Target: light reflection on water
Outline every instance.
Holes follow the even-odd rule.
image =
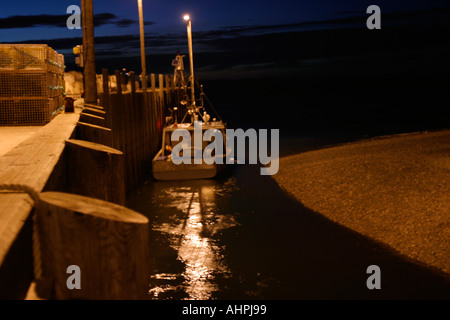
[[[217,179],[193,181],[156,182],[151,181],[137,189],[128,197],[127,206],[149,217],[151,225],[150,239],[151,267],[149,271],[149,299],[221,299],[225,300],[266,299],[272,300],[313,299],[363,299],[386,298],[391,299],[430,298],[449,299],[449,288],[447,279],[427,269],[407,261],[376,243],[325,219],[315,212],[311,211],[283,192],[271,177],[261,176],[259,165],[233,166],[232,175]],[[367,290],[365,270],[374,260],[392,270],[389,289],[377,293]],[[398,278],[398,270],[407,272]]]
[[[224,248],[221,244],[219,238],[214,236],[220,231],[238,225],[235,219],[237,213],[221,212],[220,203],[226,199],[237,188],[235,178],[231,177],[224,180],[172,181],[153,181],[144,186],[135,196],[130,199],[130,205],[149,217],[152,224],[152,240],[160,244],[153,244],[152,256],[155,258],[153,271],[150,277],[150,286],[149,293],[151,299],[163,299],[170,298],[196,300],[205,300],[213,298],[213,293],[221,290],[218,278],[222,280],[231,277],[231,273],[224,255]],[[181,264],[182,268],[177,268],[177,262]]]

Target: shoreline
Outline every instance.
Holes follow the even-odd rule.
[[[284,191],[302,204],[334,222],[389,246],[398,252],[414,260],[436,268],[450,276],[449,240],[450,228],[450,129],[436,131],[412,132],[372,137],[366,139],[340,143],[280,158],[280,170],[273,178]]]

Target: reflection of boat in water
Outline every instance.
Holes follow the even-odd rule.
[[[236,189],[237,178],[221,175],[219,179],[173,181],[161,181],[144,185],[138,193],[130,198],[130,206],[149,216],[153,222],[151,231],[155,238],[152,244],[152,252],[155,262],[150,273],[149,290],[149,297],[160,300],[171,299],[207,300],[216,299],[221,292],[223,284],[232,279],[231,271],[225,256],[226,247],[222,245],[216,234],[239,225],[233,212],[223,207],[223,200],[228,199]]]
[[[215,177],[225,169],[226,129],[226,125],[222,120],[215,110],[212,104],[203,91],[203,86],[200,86],[191,73],[189,79],[191,94],[188,94],[188,86],[184,80],[187,77],[181,76],[175,77],[177,86],[179,84],[181,93],[177,106],[170,110],[172,114],[166,118],[166,123],[163,129],[162,138],[162,146],[160,150],[153,159],[152,164],[153,177],[158,180],[206,179]],[[189,146],[183,145],[181,151],[177,154],[187,160],[177,165],[173,160],[172,151],[179,144],[185,143],[184,137],[182,142],[176,141],[172,141],[172,134],[178,129],[185,129],[185,132],[189,133]],[[222,161],[205,161],[203,156],[205,151],[211,143],[215,145],[210,155],[210,159],[215,156],[224,155]],[[204,102],[205,98],[209,106],[215,112],[216,117],[212,118],[206,111]],[[215,135],[211,137],[211,141],[203,141],[204,134],[208,131],[208,133],[215,132],[220,132],[220,135]],[[186,110],[182,120],[179,123],[177,117],[178,112],[178,108]],[[174,60],[175,74],[180,73],[179,66],[180,64]],[[194,88],[196,84],[200,91],[200,96],[196,100]],[[177,55],[177,61],[182,60],[182,56]],[[220,142],[217,137],[222,137]],[[200,134],[202,137],[195,137]],[[191,147],[191,140],[193,147]]]

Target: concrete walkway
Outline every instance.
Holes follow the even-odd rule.
[[[368,140],[295,155],[280,159],[280,170],[274,177],[281,188],[308,208],[335,222],[377,241],[388,245],[404,255],[450,274],[450,129],[445,131],[407,134]]]

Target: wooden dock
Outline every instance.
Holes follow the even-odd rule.
[[[56,184],[51,179],[59,162],[65,146],[65,141],[71,137],[80,115],[73,113],[59,115],[47,125],[43,127],[31,137],[24,141],[0,158],[0,283],[0,297],[5,298],[23,295],[33,277],[33,262],[31,232],[32,223],[31,218],[31,213],[34,207],[33,195],[43,191],[46,184]]]
[[[150,177],[152,159],[159,147],[165,107],[173,103],[177,90],[171,86],[170,76],[151,75],[151,86],[146,93],[133,89],[130,93],[122,93],[119,87],[117,92],[109,92],[107,70],[104,70],[104,90],[100,97],[100,105],[86,105],[80,112],[60,114],[30,137],[0,157],[0,299],[24,299],[31,285],[42,276],[42,270],[52,270],[61,267],[42,253],[42,240],[48,246],[56,246],[51,252],[58,252],[56,243],[51,243],[49,233],[56,229],[45,223],[56,213],[47,210],[43,213],[39,206],[41,196],[53,191],[74,203],[74,197],[63,194],[76,194],[82,197],[95,198],[119,206],[125,205],[125,194]],[[105,225],[111,224],[121,210],[111,209],[110,217],[104,212],[98,216],[98,203],[87,205],[92,201],[76,199],[85,202],[83,209],[77,210],[75,204],[65,211],[76,211],[75,219],[80,215],[92,217],[84,221],[102,220]],[[71,299],[112,298],[136,297],[124,288],[115,287],[114,294],[103,296],[75,295],[59,291],[57,295],[51,290],[42,290],[48,295],[43,298]],[[81,259],[97,261],[99,266],[109,262],[97,259],[112,259],[92,251],[89,256],[83,256],[78,249],[73,249],[73,255]],[[111,233],[103,236],[127,241],[113,234],[118,227],[110,227]],[[142,275],[142,269],[137,266],[143,262],[123,257],[122,261],[131,260]],[[95,247],[99,250],[106,244],[101,238]],[[74,248],[86,245],[70,239]],[[91,232],[89,227],[87,231],[71,230],[77,235]],[[39,283],[57,283],[51,278]],[[84,237],[95,242],[95,234]],[[94,269],[95,261],[89,264],[80,263]],[[98,274],[98,270],[87,270],[88,274]],[[149,244],[140,244],[140,248],[145,251]],[[147,252],[141,252],[141,258],[145,259]],[[99,289],[97,293],[102,294],[109,291]],[[121,260],[121,255],[114,255],[114,259]],[[129,243],[116,244],[125,248]],[[64,234],[70,235],[70,225]],[[134,279],[128,279],[122,283],[130,283]],[[146,239],[145,232],[139,239]],[[66,254],[70,255],[71,251],[67,247]],[[53,209],[58,213],[63,209]],[[37,225],[47,226],[37,229]],[[67,221],[62,218],[54,221]],[[37,224],[36,215],[40,220]],[[157,88],[156,77],[159,83]]]

